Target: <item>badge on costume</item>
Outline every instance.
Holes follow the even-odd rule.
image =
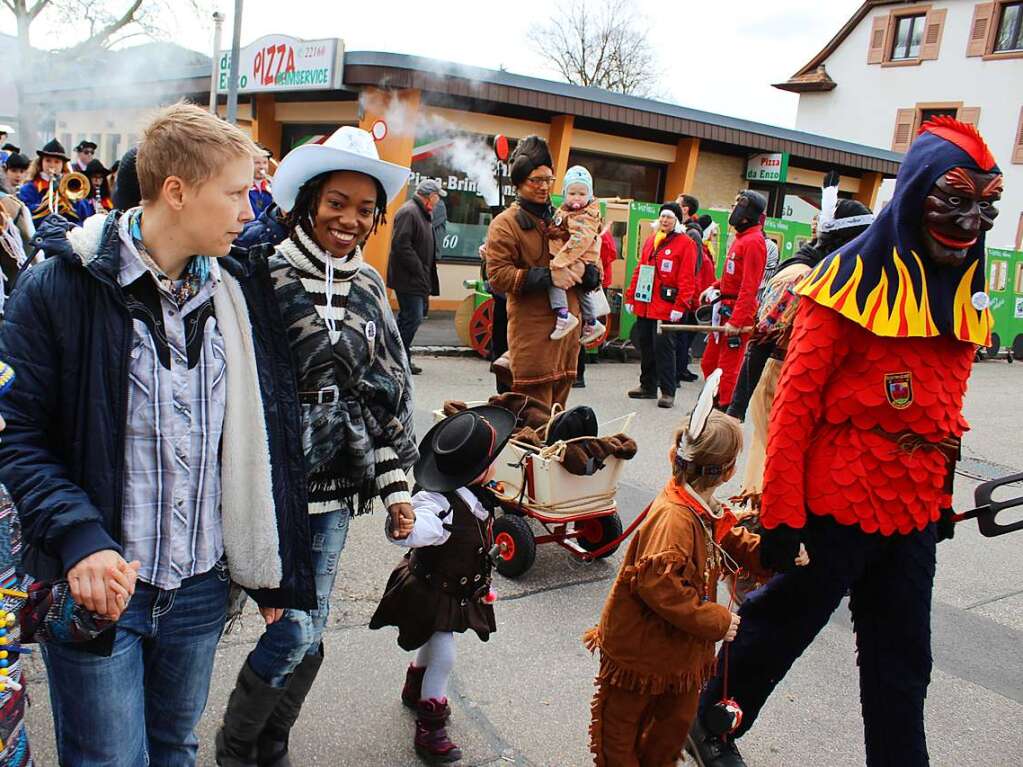
[[[912,376],[910,372],[885,374],[885,394],[888,402],[894,409],[904,409],[910,406],[913,401]]]
[[[733,259],[729,259],[726,263],[725,271],[730,275],[735,273],[735,263]]]
[[[673,259],[666,258],[662,259],[660,269],[663,272],[671,272],[673,267]]]

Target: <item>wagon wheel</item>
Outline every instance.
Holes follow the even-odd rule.
[[[464,346],[471,346],[470,326],[475,308],[475,296],[471,293],[459,304],[454,316],[454,321],[456,332],[460,342]]]
[[[1019,360],[1023,360],[1023,333],[1014,338],[1012,346],[1012,357]]]
[[[600,348],[607,340],[609,333],[609,329],[606,325],[603,333],[601,336],[585,345],[586,350],[595,350]]]
[[[580,533],[576,540],[579,546],[588,552],[596,551],[622,536],[623,528],[621,520],[617,512],[610,515],[583,520],[574,523],[574,529]],[[617,545],[598,556],[601,559],[610,556],[618,549]]]
[[[1002,351],[1002,339],[999,338],[997,333],[991,333],[991,346],[988,347],[986,357],[994,358],[998,356],[998,352]]]
[[[493,327],[494,298],[488,298],[476,308],[471,317],[469,325],[469,344],[482,358],[487,359],[490,353]]]
[[[500,574],[508,578],[514,578],[526,572],[534,563],[536,552],[536,543],[531,529],[525,519],[518,516],[505,514],[495,520],[493,527],[495,545],[499,547],[496,568]]]

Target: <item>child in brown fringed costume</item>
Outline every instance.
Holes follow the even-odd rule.
[[[716,641],[734,639],[740,617],[716,602],[717,583],[725,567],[734,570],[736,561],[759,577],[767,577],[758,560],[759,537],[735,526],[734,515],[713,498],[714,489],[731,479],[742,444],[740,422],[717,411],[700,413],[698,404],[688,426],[678,432],[671,452],[672,478],[655,500],[628,549],[598,625],[585,634],[584,641],[589,650],[600,650],[600,664],[592,706],[591,747],[597,767],[670,767],[680,755],[697,708],[700,690],[714,670]]]

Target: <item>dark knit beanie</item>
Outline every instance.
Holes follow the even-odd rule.
[[[553,167],[553,163],[547,143],[540,136],[532,135],[526,137],[519,141],[510,159],[510,173],[513,185],[517,187],[523,184],[535,168],[542,166]]]
[[[137,147],[132,147],[121,158],[114,189],[112,195],[112,200],[117,210],[124,211],[138,206],[141,202],[141,193],[136,170]]]
[[[674,215],[678,222],[684,223],[684,215],[680,205],[674,202],[668,202],[661,205],[659,213],[662,213],[667,210]]]

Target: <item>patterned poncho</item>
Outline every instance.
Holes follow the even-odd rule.
[[[336,259],[321,249],[302,228],[278,246],[268,263],[278,304],[289,335],[300,391],[303,396],[303,443],[309,477],[310,512],[315,513],[339,509],[342,500],[357,498],[356,512],[369,511],[374,496],[380,494],[385,506],[410,500],[405,472],[418,457],[413,427],[412,386],[408,362],[380,275],[364,262],[359,249],[346,259]],[[318,392],[324,392],[323,402],[308,401]]]

